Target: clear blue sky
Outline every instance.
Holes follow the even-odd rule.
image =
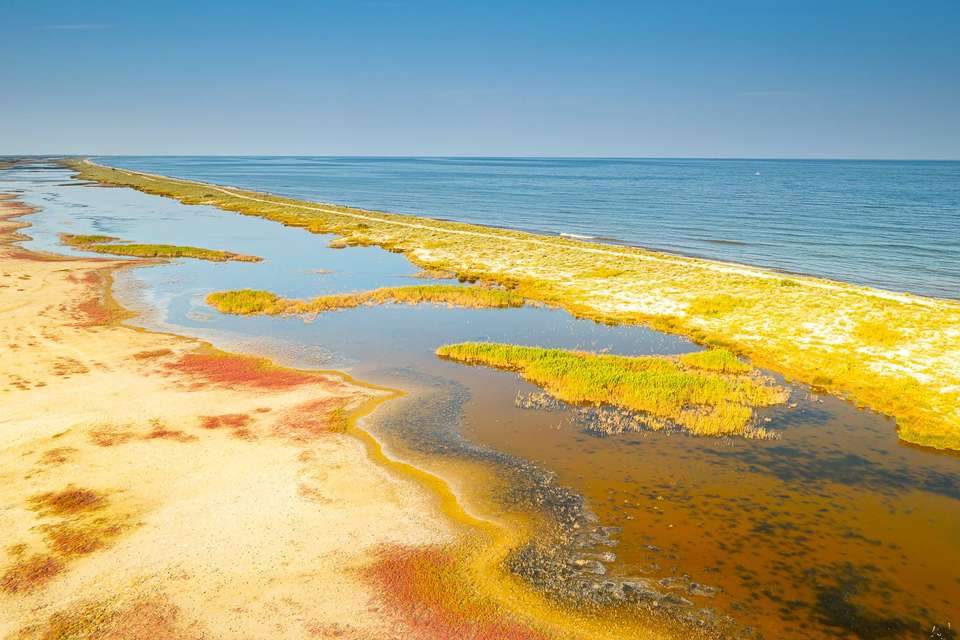
[[[917,158],[960,158],[960,1],[768,2],[420,2],[413,0],[276,1],[200,0],[185,2],[0,0],[0,153],[478,155]]]

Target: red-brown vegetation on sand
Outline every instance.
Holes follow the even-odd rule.
[[[81,276],[74,272],[69,273],[66,277],[67,282],[86,284],[92,286],[96,286],[102,283],[99,272],[90,270],[92,271],[85,271]]]
[[[81,275],[71,273],[67,275],[67,280],[73,282],[86,285],[85,298],[74,306],[75,315],[78,326],[99,326],[107,324],[113,320],[113,316],[104,299],[103,277],[99,271],[86,271]]]
[[[229,387],[248,387],[274,390],[291,388],[307,384],[325,382],[324,378],[316,375],[274,366],[266,360],[253,357],[224,354],[189,353],[183,356],[177,361],[165,366],[170,370],[185,374],[203,380],[207,383]]]
[[[155,440],[159,439],[166,440],[170,440],[183,443],[197,440],[197,437],[180,430],[168,429],[160,420],[155,420],[151,422],[152,427],[151,431],[140,437],[144,440]]]
[[[123,603],[107,602],[89,602],[55,613],[44,623],[21,629],[16,637],[22,640],[48,640],[73,638],[91,640],[196,640],[207,635],[196,633],[183,623],[179,609],[162,596],[144,596],[132,602]]]
[[[344,431],[346,422],[343,407],[343,398],[328,397],[299,404],[284,413],[273,429],[275,433],[301,442],[332,433]]]
[[[545,640],[546,635],[510,619],[502,610],[479,601],[468,590],[458,589],[453,575],[454,561],[450,554],[437,547],[420,548],[391,545],[380,549],[374,563],[365,572],[365,577],[377,587],[380,599],[390,612],[410,629],[409,637],[427,640],[446,640],[450,638],[461,640]]]
[[[44,515],[53,515],[62,516],[98,510],[106,506],[107,502],[105,495],[99,492],[88,489],[68,485],[64,490],[39,494],[29,499],[30,508]]]
[[[114,539],[122,533],[123,527],[120,523],[104,518],[98,518],[92,521],[84,522],[62,522],[41,527],[50,547],[64,558],[86,555],[107,547]]]
[[[133,354],[133,358],[136,360],[149,360],[167,356],[173,354],[172,350],[163,348],[163,349],[141,351]]]
[[[244,414],[223,414],[211,416],[200,416],[201,428],[213,430],[226,428],[231,430],[231,435],[240,439],[249,440],[256,439],[250,428],[252,421],[251,416]]]
[[[126,443],[134,439],[135,435],[132,431],[124,430],[109,426],[102,426],[89,431],[89,436],[92,442],[98,446],[103,447],[110,447]]]
[[[37,589],[53,578],[63,570],[63,563],[52,556],[38,554],[27,558],[20,559],[7,569],[0,579],[0,590],[10,594],[28,592]]]
[[[110,312],[104,304],[99,295],[77,304],[75,308],[79,326],[101,326],[109,323],[112,317]]]
[[[41,465],[54,466],[62,464],[68,461],[77,451],[77,449],[70,447],[58,447],[45,451],[41,456],[39,461]]]

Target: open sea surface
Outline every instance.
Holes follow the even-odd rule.
[[[348,157],[100,157],[98,161],[113,166],[264,191],[295,198],[556,234],[560,233],[819,276],[887,289],[940,297],[960,298],[960,161],[872,161],[770,160]]]

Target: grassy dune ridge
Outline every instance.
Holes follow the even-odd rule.
[[[188,204],[205,204],[323,233],[338,234],[349,245],[374,245],[402,253],[421,268],[450,271],[465,280],[481,280],[512,287],[523,297],[564,308],[574,315],[611,323],[637,323],[728,348],[750,358],[753,364],[853,399],[859,404],[895,416],[901,439],[926,446],[960,450],[960,303],[868,288],[818,278],[787,275],[765,269],[501,229],[308,202],[256,192],[104,167],[86,161],[69,161],[81,178],[171,197]]]
[[[745,435],[754,427],[753,408],[784,403],[788,396],[786,391],[760,376],[724,348],[676,357],[650,356],[632,357],[494,343],[467,342],[439,347],[437,356],[468,364],[483,365],[519,373],[523,378],[544,388],[556,398],[572,404],[608,404],[643,413],[651,418],[647,423],[651,428],[660,429],[676,425],[697,435]]]
[[[136,257],[189,258],[220,262],[227,261],[256,262],[263,261],[260,257],[241,254],[219,250],[214,250],[196,247],[160,244],[145,244],[129,243],[118,238],[104,235],[83,235],[61,234],[62,243],[77,249],[105,254]]]
[[[433,303],[472,308],[496,308],[519,307],[524,306],[524,299],[511,290],[487,287],[446,285],[415,285],[398,287],[385,287],[369,291],[324,295],[305,300],[283,298],[269,291],[246,289],[210,293],[206,299],[207,303],[222,313],[242,315],[286,315],[319,313],[336,310],[353,308],[364,305]]]

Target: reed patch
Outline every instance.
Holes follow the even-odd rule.
[[[482,365],[515,372],[525,379],[544,388],[551,396],[571,404],[620,407],[640,414],[643,424],[654,430],[677,427],[698,435],[757,435],[753,409],[783,403],[788,397],[787,392],[737,360],[731,353],[720,350],[697,357],[621,356],[493,343],[461,343],[439,347],[437,354],[441,357],[471,365]]]
[[[255,256],[240,254],[227,251],[206,249],[197,247],[161,244],[140,244],[130,243],[115,237],[103,235],[76,235],[64,233],[60,235],[61,241],[68,246],[79,250],[105,254],[132,257],[161,258],[188,258],[219,262],[229,261],[252,262],[261,262],[262,258]]]
[[[260,290],[245,289],[210,293],[206,299],[206,303],[223,313],[242,315],[288,315],[320,313],[363,306],[387,304],[407,304],[412,305],[429,303],[471,308],[497,308],[520,307],[525,304],[524,298],[512,290],[495,287],[464,286],[437,284],[382,288],[370,291],[325,295],[305,300],[283,298],[271,292]]]

